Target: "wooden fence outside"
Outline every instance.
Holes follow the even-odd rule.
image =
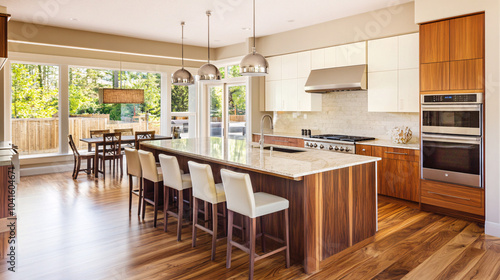
[[[12,142],[18,146],[21,155],[35,154],[56,153],[59,151],[59,123],[58,118],[46,118],[42,119],[12,119]],[[131,128],[135,131],[141,131],[146,130],[146,122],[142,121],[129,123],[131,122],[109,121],[109,115],[106,117],[101,116],[81,117],[69,117],[69,134],[73,135],[73,138],[78,149],[83,150],[87,150],[87,144],[78,140],[82,138],[90,138],[90,129],[109,129],[112,131],[117,128]],[[158,135],[160,132],[160,121],[155,122],[149,122],[148,126],[148,130],[154,130]],[[62,139],[66,142],[66,136]]]

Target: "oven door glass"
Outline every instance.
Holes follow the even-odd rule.
[[[423,132],[440,133],[475,135],[481,135],[481,125],[482,113],[480,105],[472,105],[450,106],[446,107],[442,106],[422,105],[422,124]]]
[[[476,144],[468,143],[460,143],[444,142],[436,140],[431,141],[423,139],[422,154],[423,152],[423,168],[433,169],[463,173],[475,175],[480,175],[481,159],[481,148],[480,143]]]

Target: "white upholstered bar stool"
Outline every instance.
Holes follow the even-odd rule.
[[[250,267],[249,278],[253,279],[255,261],[285,250],[286,258],[286,266],[288,269],[290,265],[289,242],[289,217],[288,213],[289,203],[288,199],[262,192],[253,193],[253,190],[249,174],[239,173],[224,169],[221,169],[221,175],[226,196],[228,213],[227,261],[226,267],[230,269],[231,263],[231,259],[232,245],[250,254]],[[256,218],[281,211],[284,211],[285,221],[285,245],[273,251],[260,256],[255,253],[256,225]],[[250,218],[250,246],[248,248],[232,240],[233,222],[234,212]],[[261,238],[264,238],[264,233]]]
[[[218,230],[218,204],[220,203],[224,204],[226,200],[224,189],[222,183],[215,184],[211,167],[207,164],[200,164],[189,160],[188,164],[192,182],[193,202],[193,211],[192,246],[196,247],[196,234],[197,236],[196,227],[212,235],[212,245],[211,260],[215,259]],[[212,204],[212,230],[199,224],[198,223],[198,199],[199,199]],[[225,216],[225,206],[224,208],[222,216]],[[209,209],[206,208],[204,210],[206,214]]]
[[[125,148],[125,153],[127,165],[127,171],[129,182],[129,211],[131,211],[132,199],[132,194],[135,193],[133,189],[133,177],[137,178],[139,185],[139,189],[137,193],[139,197],[138,208],[138,215],[140,215],[141,208],[142,202],[142,187],[143,189],[142,180],[142,173],[140,161],[138,151],[134,148]]]
[[[142,173],[143,186],[142,197],[142,219],[146,218],[145,217],[145,209],[146,203],[150,204],[154,206],[154,227],[156,227],[157,221],[157,211],[158,213],[160,203],[159,198],[159,184],[163,179],[162,173],[158,170],[153,153],[141,150],[138,150]],[[145,180],[153,182],[154,186],[154,193],[153,200],[146,198]]]
[[[178,219],[177,230],[177,240],[181,242],[181,233],[183,217],[184,203],[183,194],[183,190],[192,188],[191,179],[190,174],[185,174],[181,171],[176,156],[169,156],[164,154],[160,154],[159,157],[160,163],[164,176],[163,175],[164,191],[164,231],[167,232],[168,216],[170,214]],[[176,213],[168,210],[169,202],[169,191],[168,187],[178,191],[177,203],[178,205],[178,212]],[[191,195],[188,197],[191,198]]]

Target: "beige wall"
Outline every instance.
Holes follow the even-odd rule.
[[[500,236],[500,187],[499,183],[500,177],[500,141],[498,140],[500,136],[500,91],[499,87],[500,77],[500,59],[499,55],[500,51],[500,23],[499,19],[500,15],[500,5],[498,0],[442,0],[438,1],[434,0],[415,0],[415,22],[420,23],[471,13],[485,11],[486,47],[485,61],[486,79],[485,112],[486,113],[485,124],[486,129],[485,142],[486,157],[485,160],[485,169],[486,180],[485,184],[486,192],[486,223],[485,225],[486,233],[491,235]]]
[[[124,52],[158,56],[172,57],[181,58],[181,44],[168,43],[100,33],[76,30],[57,27],[39,25],[16,21],[9,21],[9,40],[21,41],[54,45],[60,45],[72,47],[85,48],[100,50]],[[55,48],[57,47],[22,44],[10,42],[8,51],[79,57],[99,59],[119,60],[143,63],[150,63],[177,66],[181,64],[180,60],[155,57],[151,57],[127,55],[120,55],[109,53],[75,49]],[[201,61],[185,61],[186,66],[197,67],[203,64],[207,57],[207,49],[203,47],[185,45],[184,50],[185,58],[199,60]],[[213,49],[211,54],[216,55]]]
[[[410,2],[405,4],[378,10],[331,21],[307,27],[262,37],[258,38],[256,43],[257,51],[265,56],[272,56],[309,50],[362,41],[370,39],[387,37],[409,33],[418,32],[418,25],[415,24],[414,15],[414,3]],[[246,44],[243,43],[219,48],[215,52],[217,60],[246,54],[247,51]]]

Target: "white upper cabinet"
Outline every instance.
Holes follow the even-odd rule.
[[[350,63],[349,49],[349,45],[340,45],[342,46],[337,46],[335,47],[336,51],[335,53],[336,55],[336,62],[334,66],[337,67],[348,66]]]
[[[336,59],[337,48],[335,47],[324,48],[324,60],[325,60],[324,64],[324,68],[326,68],[335,67],[336,65],[337,57]]]
[[[297,54],[297,61],[298,61],[297,65],[298,69],[297,70],[297,74],[298,78],[306,78],[309,76],[311,69],[311,54],[310,50],[305,52],[301,52]]]
[[[353,43],[348,45],[349,65],[354,65],[365,64],[367,63],[366,46],[366,41],[362,41],[364,42]]]
[[[368,41],[368,72],[389,71],[398,69],[398,37],[392,37],[381,39]]]
[[[311,68],[314,69],[312,70],[325,68],[325,50],[323,49],[317,49],[319,50],[315,50],[311,51]]]
[[[281,68],[282,72],[281,77],[282,80],[291,79],[296,79],[298,74],[298,55],[296,54],[287,54],[289,55],[285,55],[281,56],[282,61]]]
[[[287,80],[282,80],[282,92],[281,96],[283,104],[283,111],[298,111],[298,107],[297,86],[297,79],[291,79]]]
[[[368,111],[375,112],[419,112],[419,48],[418,33],[368,41]]]
[[[399,65],[398,69],[414,69],[419,68],[419,33],[410,34],[398,36],[399,42],[398,54],[399,60]]]
[[[267,59],[269,66],[269,72],[267,76],[266,77],[266,81],[270,81],[281,80],[282,78],[282,57],[280,56],[274,56],[276,57],[271,57],[267,58]]]
[[[373,112],[398,112],[398,73],[397,69],[392,71],[385,71],[368,73],[369,88],[368,101],[368,111]]]
[[[399,70],[398,77],[398,89],[399,97],[398,112],[419,112],[419,68],[415,69],[407,69]]]
[[[281,111],[283,110],[282,87],[282,81],[280,80],[278,81],[266,81],[266,85],[265,90],[266,90],[265,99],[265,107],[266,111]]]

